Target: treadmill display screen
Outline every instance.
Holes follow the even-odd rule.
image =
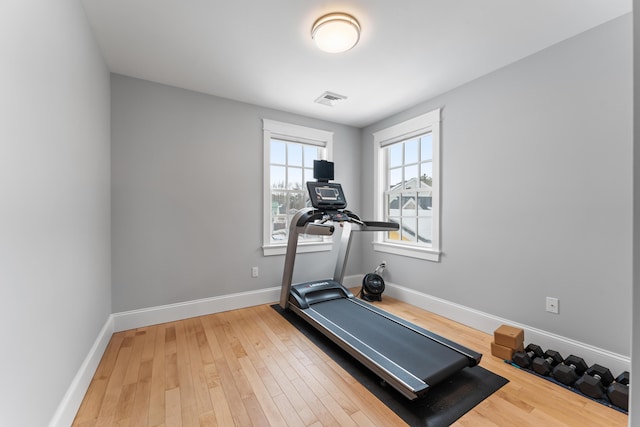
[[[337,210],[346,208],[347,204],[341,185],[337,183],[317,182],[307,182],[307,185],[311,201],[314,208],[322,210]]]
[[[325,188],[327,187],[319,188],[318,187],[315,189],[317,198],[321,199],[322,200],[338,200],[339,194],[339,193],[336,189],[332,188]]]

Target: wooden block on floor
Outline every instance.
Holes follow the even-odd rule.
[[[494,340],[495,344],[500,346],[509,348],[513,350],[518,350],[523,347],[524,339],[524,333],[523,329],[510,326],[506,325],[502,325],[494,331]]]
[[[503,360],[511,360],[515,351],[515,350],[508,347],[503,346],[499,345],[492,341],[491,346],[491,354],[494,356],[499,358]]]

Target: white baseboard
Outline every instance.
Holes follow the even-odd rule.
[[[84,397],[87,391],[98,366],[113,333],[113,316],[110,315],[104,325],[85,359],[79,369],[50,422],[48,427],[66,427],[71,426]]]
[[[280,286],[271,288],[214,297],[148,308],[117,313],[113,314],[114,320],[114,331],[116,332],[158,324],[204,315],[269,303],[278,301],[280,297]]]
[[[630,371],[631,362],[629,357],[618,354],[568,338],[479,311],[388,282],[385,285],[385,294],[402,301],[492,335],[501,324],[505,324],[524,329],[526,342],[533,342],[544,348],[552,348],[564,355],[575,354],[583,357],[588,364],[596,363],[608,367],[615,376],[624,371]]]

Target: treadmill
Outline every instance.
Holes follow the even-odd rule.
[[[342,284],[350,248],[352,231],[392,231],[400,229],[397,223],[364,221],[346,209],[347,203],[340,184],[328,181],[333,179],[333,162],[315,161],[314,166],[314,176],[318,182],[307,182],[312,207],[300,210],[293,217],[290,225],[279,306],[284,310],[291,310],[331,340],[411,401],[421,397],[432,387],[467,367],[473,367],[480,362],[482,355],[357,298]],[[306,282],[292,285],[292,280],[299,234],[333,235],[337,226],[342,228],[337,260],[333,279],[328,279]]]

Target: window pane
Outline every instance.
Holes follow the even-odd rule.
[[[418,172],[418,165],[414,165],[405,167],[405,182],[404,189],[410,189],[419,187]]]
[[[294,143],[287,144],[288,148],[288,158],[287,158],[289,166],[302,166],[302,145]]]
[[[433,179],[432,162],[426,162],[421,164],[420,168],[421,170],[421,187],[425,188],[431,188],[433,185]]]
[[[286,164],[286,157],[285,153],[286,147],[286,143],[282,141],[271,139],[270,163],[275,164],[279,164],[283,165]]]
[[[271,182],[271,188],[285,188],[286,182],[286,168],[282,166],[271,166],[270,176]]]
[[[391,231],[387,232],[387,239],[393,241],[399,241],[401,237],[400,233],[400,229],[396,231]],[[400,218],[390,218],[388,219],[390,222],[394,222],[400,224]]]
[[[287,206],[286,193],[284,192],[272,192],[271,197],[271,239],[274,241],[281,241],[286,240],[288,228],[288,219],[286,213]]]
[[[388,189],[392,190],[398,187],[401,188],[402,184],[402,168],[394,168],[396,169],[391,169],[389,172],[389,185]]]
[[[403,144],[401,143],[391,145],[391,146],[387,148],[389,155],[389,167],[396,167],[402,165],[402,154]]]
[[[401,214],[403,218],[410,216],[417,216],[417,202],[416,195],[414,194],[412,195],[403,195],[402,198]]]
[[[286,241],[288,236],[287,218],[282,216],[277,217],[273,217],[272,222],[271,237],[273,241],[278,242]]]
[[[402,220],[401,233],[403,241],[416,242],[417,222],[417,218],[409,218],[403,217]]]
[[[303,188],[302,175],[302,168],[297,168],[289,167],[288,170],[288,183],[287,188],[295,190],[299,190]]]
[[[387,210],[387,216],[390,217],[396,217],[401,215],[400,204],[400,196],[398,195],[391,195],[388,197]]]
[[[405,149],[405,157],[404,162],[405,164],[416,163],[418,162],[418,139],[412,139],[404,143]]]
[[[428,216],[431,217],[432,213],[431,209],[432,207],[432,197],[425,195],[418,195],[418,206],[417,215],[420,217],[424,217]]]
[[[271,211],[273,216],[280,215],[286,215],[286,192],[279,192],[275,191],[271,193]]]
[[[319,149],[317,147],[304,145],[304,167],[313,168],[313,164],[314,160],[318,160],[318,153]]]
[[[303,184],[309,181],[314,181],[313,174],[313,169],[307,168],[305,168],[304,171],[303,180]]]
[[[430,160],[432,159],[432,133],[429,133],[429,134],[422,136],[420,140],[421,144],[421,161]]]
[[[291,216],[295,215],[297,211],[305,207],[305,194],[302,192],[290,192],[288,198],[288,211],[287,213]]]
[[[432,244],[432,218],[430,215],[427,217],[422,217],[418,218],[418,242],[425,244]],[[430,213],[432,211],[427,211]]]

